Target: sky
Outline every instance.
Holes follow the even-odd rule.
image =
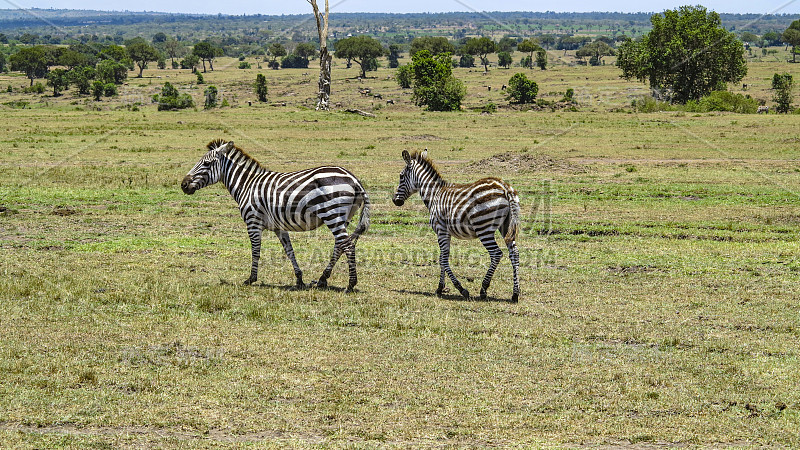
[[[541,11],[574,12],[608,11],[621,12],[660,12],[666,9],[674,9],[682,5],[701,4],[707,8],[718,12],[772,14],[788,13],[795,14],[800,13],[800,0],[760,1],[747,0],[707,1],[690,0],[678,1],[605,0],[601,2],[580,0],[542,1],[520,0],[409,0],[398,1],[353,0],[329,0],[331,12],[378,12],[401,13],[425,12],[480,11]],[[168,0],[51,0],[0,0],[0,9],[37,8],[147,11],[216,14],[265,14],[269,15],[292,14],[306,14],[311,12],[311,7],[306,0]],[[318,0],[321,5],[325,0]]]

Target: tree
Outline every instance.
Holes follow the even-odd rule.
[[[535,38],[530,38],[524,40],[517,45],[517,50],[524,53],[528,53],[531,61],[533,61],[534,57],[534,53],[542,49],[538,42]],[[531,64],[530,68],[533,68],[533,64]]]
[[[175,63],[174,59],[177,57],[182,57],[186,53],[186,49],[181,42],[172,37],[168,37],[162,44],[162,47],[166,55],[170,57],[172,66],[174,67]]]
[[[720,25],[719,14],[708,11],[703,7],[682,6],[677,10],[670,10],[651,16],[652,30],[639,40],[627,40],[618,49],[617,64],[622,71],[622,77],[630,80],[635,78],[643,82],[648,81],[656,97],[680,103],[699,99],[715,90],[724,90],[727,82],[735,83],[741,80],[747,72],[743,43]]]
[[[615,51],[606,41],[596,40],[595,42],[585,45],[576,51],[576,56],[580,58],[586,57],[590,58],[589,64],[593,66],[597,66],[602,64],[602,58],[606,56],[611,56],[615,55]]]
[[[205,101],[204,102],[204,109],[210,109],[216,107],[217,101],[218,89],[213,85],[209,85],[204,92]]]
[[[50,71],[46,76],[47,80],[47,84],[53,87],[53,97],[59,96],[62,90],[68,88],[69,82],[67,75],[67,71],[64,69],[58,68]]]
[[[444,53],[455,53],[455,48],[446,37],[436,36],[421,36],[413,39],[410,46],[410,56],[413,57],[418,52],[422,50],[428,50],[433,56]]]
[[[327,41],[329,25],[329,1],[325,0],[325,6],[324,13],[319,10],[316,0],[307,0],[312,7],[316,22],[320,46],[320,72],[318,86],[318,99],[316,107],[317,110],[329,110],[331,86],[331,56],[328,51],[327,46]]]
[[[775,46],[781,44],[781,35],[775,31],[768,31],[762,35],[762,38],[765,42],[765,46]]]
[[[283,68],[308,68],[309,62],[308,58],[298,55],[293,53],[284,57],[281,61],[280,66]]]
[[[48,59],[45,50],[39,46],[28,47],[23,48],[9,58],[11,70],[24,72],[26,77],[30,79],[30,85],[33,86],[34,79],[38,78],[42,78],[46,76],[48,68]]]
[[[308,59],[312,57],[316,53],[316,49],[312,43],[306,42],[298,44],[295,48],[293,53],[298,56]]]
[[[774,95],[773,100],[777,103],[776,111],[780,113],[788,113],[792,109],[791,104],[793,100],[792,90],[793,86],[793,76],[787,73],[781,74],[775,73],[772,80],[772,88],[774,91]]]
[[[462,82],[456,79],[452,74],[452,61],[449,52],[434,56],[426,50],[421,50],[412,57],[411,68],[413,72],[413,101],[419,106],[423,106],[432,111],[451,111],[460,109],[461,103],[466,94],[466,90]]]
[[[403,66],[398,67],[396,73],[395,77],[400,87],[406,89],[411,88],[413,82],[413,78],[414,74],[412,65],[408,64]]]
[[[504,52],[513,53],[515,47],[519,48],[516,40],[508,36],[503,36],[497,44],[497,52]]]
[[[465,43],[463,51],[466,54],[477,56],[481,59],[481,62],[484,66],[485,72],[488,72],[488,55],[497,51],[496,43],[488,37],[482,37],[480,38],[471,38]]]
[[[505,68],[509,68],[513,61],[510,53],[508,52],[503,51],[498,53],[498,65]]]
[[[269,67],[273,69],[278,69],[280,66],[278,62],[277,63],[277,58],[286,56],[287,52],[286,48],[279,42],[274,42],[268,47],[268,52],[272,59],[269,64]]]
[[[395,68],[399,67],[399,61],[401,48],[400,45],[394,43],[389,45],[388,58],[389,64],[389,68]]]
[[[265,76],[262,74],[258,74],[256,78],[255,87],[256,94],[259,102],[267,102],[267,96],[268,90]]]
[[[537,83],[527,78],[525,74],[521,73],[517,73],[509,79],[507,91],[508,95],[507,99],[519,104],[533,103],[538,93],[538,87]]]
[[[128,73],[127,68],[121,63],[111,60],[101,60],[96,66],[96,78],[104,83],[109,83],[122,84],[127,79]]]
[[[373,38],[365,35],[351,37],[342,39],[336,43],[334,56],[338,58],[347,59],[351,60],[360,66],[360,75],[362,78],[366,77],[366,71],[369,66],[370,61],[385,54],[385,50],[382,46],[380,42]]]
[[[158,32],[153,36],[152,40],[153,44],[158,44],[166,42],[168,38],[166,34],[162,32]]]
[[[90,65],[90,61],[88,56],[82,53],[69,49],[63,49],[60,54],[57,61],[58,65],[66,66],[69,71],[77,67],[82,66],[86,66]]]
[[[547,52],[543,49],[539,49],[536,53],[536,65],[542,70],[546,70],[547,64],[548,63]]]
[[[84,95],[90,95],[91,81],[96,77],[96,70],[91,67],[76,67],[68,72],[67,74],[69,82],[77,87],[79,94]]]
[[[792,46],[792,63],[796,62],[797,47],[800,46],[800,20],[794,20],[790,25],[783,33],[781,36],[782,41]]]
[[[153,61],[158,61],[160,55],[157,49],[143,40],[139,39],[135,39],[134,41],[129,43],[126,46],[127,53],[130,58],[139,68],[139,72],[138,76],[140,79],[143,75],[143,70],[147,67],[147,63]]]
[[[197,64],[200,62],[200,58],[194,53],[190,53],[184,57],[180,64],[181,64],[181,68],[188,69],[195,73]]]
[[[1,51],[0,52],[0,73],[2,73],[6,71],[7,62],[5,54]]]
[[[100,101],[101,98],[103,94],[105,85],[102,81],[97,80],[93,82],[91,86],[91,90],[93,97],[95,101]]]
[[[159,104],[157,108],[159,111],[168,110],[175,110],[194,107],[194,102],[192,98],[188,93],[180,94],[178,90],[170,83],[166,82],[162,88],[162,91],[160,95],[156,94],[153,99]]]
[[[221,49],[214,47],[209,41],[203,41],[196,44],[193,48],[192,53],[198,57],[203,64],[203,72],[206,73],[206,62],[210,63],[209,64],[209,68],[213,71],[213,60],[221,53]]]

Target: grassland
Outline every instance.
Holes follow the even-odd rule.
[[[320,446],[324,447],[685,445],[692,446],[798,446],[800,422],[800,247],[800,176],[797,116],[665,113],[637,114],[629,109],[630,97],[645,92],[642,85],[619,80],[613,67],[579,68],[556,64],[547,73],[532,72],[544,97],[554,100],[573,87],[581,104],[578,111],[522,111],[507,107],[499,88],[515,71],[493,69],[489,75],[458,69],[470,92],[464,113],[420,112],[384,69],[360,83],[355,70],[335,69],[334,112],[313,112],[314,70],[267,71],[270,103],[248,105],[256,70],[234,70],[234,61],[221,60],[206,77],[233,106],[206,111],[158,112],[148,99],[165,80],[201,99],[187,71],[144,71],[160,78],[130,79],[118,98],[98,103],[68,94],[36,99],[26,109],[0,108],[3,151],[0,169],[0,442],[9,447]],[[213,138],[233,139],[271,169],[286,170],[336,162],[360,176],[373,201],[372,227],[359,243],[359,285],[352,295],[336,289],[292,291],[293,273],[276,240],[266,240],[258,285],[242,286],[249,269],[249,242],[232,199],[219,185],[185,197],[177,184]],[[465,181],[488,175],[503,176],[521,192],[525,225],[522,239],[522,300],[510,305],[510,266],[503,260],[486,302],[433,297],[438,277],[436,242],[419,199],[397,209],[390,200],[401,166],[400,151],[427,148],[449,180]],[[332,241],[327,230],[292,237],[307,281],[322,272]],[[454,243],[454,270],[474,293],[489,261],[476,241]],[[785,63],[765,61],[750,67],[749,92],[767,101],[770,74],[788,69]],[[470,110],[491,102],[502,107],[491,116]],[[345,287],[346,271],[338,265],[330,284]],[[344,113],[346,107],[375,112],[375,119]],[[26,79],[3,75],[0,84],[26,85]],[[383,101],[357,93],[363,86],[383,95]],[[31,99],[15,92],[4,101]]]

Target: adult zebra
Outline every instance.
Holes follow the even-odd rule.
[[[265,228],[275,232],[293,266],[297,287],[303,287],[302,272],[297,263],[288,231],[312,231],[323,224],[328,226],[335,238],[335,245],[329,262],[316,286],[325,287],[335,264],[343,252],[346,256],[349,267],[349,282],[347,290],[351,291],[357,282],[355,251],[356,240],[369,228],[369,199],[360,181],[346,169],[334,166],[326,166],[287,173],[274,172],[267,169],[233,143],[217,139],[207,145],[208,151],[185,177],[181,184],[183,192],[191,195],[197,190],[214,183],[221,181],[237,202],[251,241],[252,255],[251,274],[244,284],[251,284],[257,280],[258,266],[262,233]],[[361,216],[354,232],[348,236],[346,226],[357,210],[362,207]]]
[[[508,248],[513,271],[513,292],[511,301],[516,303],[519,298],[519,285],[518,276],[519,256],[516,243],[519,227],[520,206],[518,194],[509,184],[498,178],[485,178],[469,184],[454,184],[446,182],[427,155],[427,149],[419,153],[402,152],[406,165],[400,175],[399,185],[393,198],[395,205],[402,206],[407,198],[417,191],[430,212],[430,223],[437,236],[440,252],[440,278],[436,294],[442,296],[445,284],[445,272],[464,298],[469,299],[469,292],[460,283],[450,268],[449,257],[451,236],[463,239],[478,238],[490,254],[490,266],[483,280],[480,295],[484,300],[494,273],[503,254],[495,239],[495,232],[500,229]]]

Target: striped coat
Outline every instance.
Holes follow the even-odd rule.
[[[402,151],[406,166],[401,173],[399,184],[393,199],[396,206],[402,206],[407,198],[418,191],[430,214],[430,224],[436,234],[440,250],[440,276],[437,294],[442,295],[445,285],[445,273],[464,298],[469,298],[469,292],[460,283],[453,273],[449,263],[450,241],[451,237],[462,239],[479,239],[490,255],[490,265],[482,283],[480,295],[482,299],[486,298],[493,275],[502,256],[502,252],[495,239],[495,232],[499,230],[508,248],[513,271],[513,291],[511,301],[517,303],[519,296],[519,285],[518,276],[519,256],[516,243],[519,227],[520,206],[518,194],[509,184],[498,178],[485,178],[469,184],[454,184],[446,182],[427,155],[427,151],[412,154]]]
[[[317,283],[321,287],[327,286],[327,281],[336,262],[343,253],[347,256],[350,281],[347,289],[351,291],[357,282],[355,258],[355,245],[359,236],[368,230],[369,222],[369,199],[361,183],[352,173],[341,167],[327,166],[286,173],[274,172],[267,169],[231,142],[216,140],[207,145],[208,151],[182,181],[182,190],[187,194],[192,194],[197,190],[217,182],[222,182],[238,204],[250,238],[252,251],[251,275],[244,283],[249,284],[257,281],[258,265],[262,233],[265,229],[274,232],[282,243],[285,253],[293,265],[297,286],[303,286],[302,273],[297,263],[288,232],[309,231],[326,224],[336,239],[330,261]],[[362,208],[360,219],[352,235],[348,235],[346,227],[359,208]]]

